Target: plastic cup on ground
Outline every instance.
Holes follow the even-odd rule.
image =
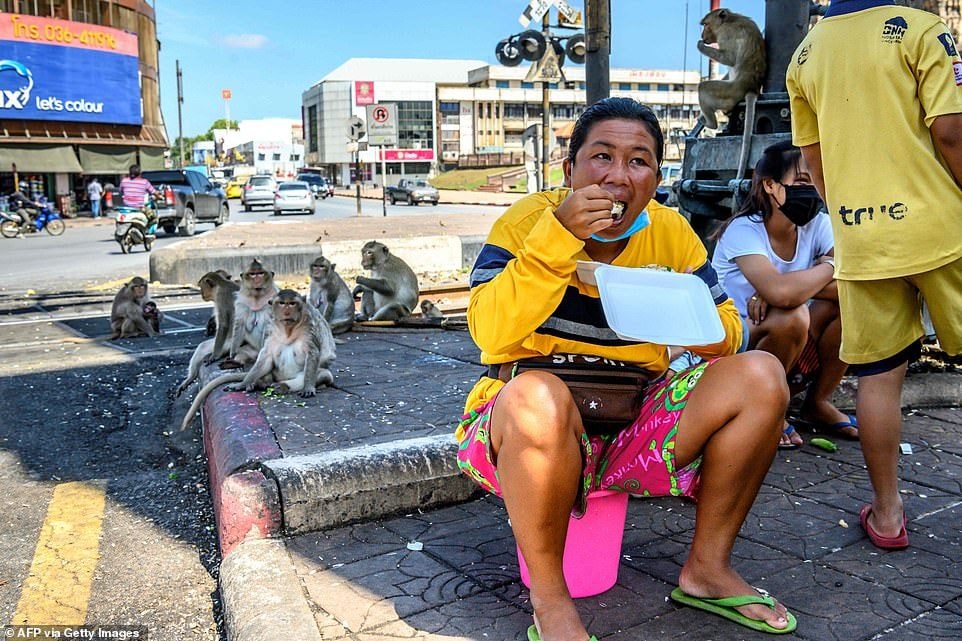
[[[622,492],[602,490],[588,493],[586,513],[581,519],[570,517],[563,559],[563,572],[569,592],[573,598],[583,598],[603,593],[613,587],[617,581],[629,494]],[[530,587],[530,579],[527,566],[519,547],[517,551],[523,585]]]

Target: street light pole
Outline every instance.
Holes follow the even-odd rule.
[[[610,9],[610,0],[586,0],[586,47],[585,66],[586,72],[587,104],[591,105],[610,96],[610,71],[609,67],[611,22]]]
[[[550,143],[549,129],[550,123],[550,113],[549,82],[545,80],[542,84],[542,175],[540,190],[545,190],[550,189]],[[549,47],[553,46],[549,38],[550,16],[550,11],[546,11],[543,17],[543,27],[542,32],[544,35]]]
[[[178,109],[178,134],[180,161],[180,167],[184,167],[184,144],[182,122],[182,108],[183,100],[182,73],[178,58],[176,62],[177,101]]]

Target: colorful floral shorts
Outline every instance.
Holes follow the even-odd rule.
[[[677,426],[690,394],[705,371],[714,361],[703,362],[674,374],[670,370],[666,377],[651,384],[646,391],[646,398],[638,417],[630,426],[614,435],[580,435],[584,464],[578,504],[575,508],[575,514],[583,513],[585,496],[591,491],[605,489],[628,492],[637,496],[694,496],[698,488],[701,457],[680,470],[676,468],[674,454]],[[458,454],[459,469],[483,489],[498,496],[502,493],[489,439],[491,415],[496,397],[463,416],[459,425],[464,435],[460,443]]]

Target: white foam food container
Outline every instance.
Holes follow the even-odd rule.
[[[605,315],[611,328],[624,340],[648,342],[664,345],[687,346],[705,345],[719,342],[724,338],[725,332],[709,289],[703,281],[696,275],[643,268],[630,268],[602,264],[594,269],[593,278],[597,283]]]

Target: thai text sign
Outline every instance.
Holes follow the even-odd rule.
[[[142,125],[141,100],[137,36],[120,30],[97,25],[24,15],[0,13],[0,119],[53,120]]]

